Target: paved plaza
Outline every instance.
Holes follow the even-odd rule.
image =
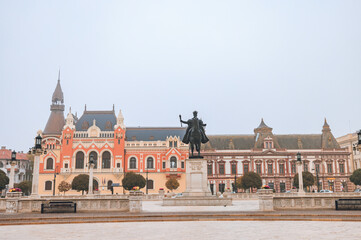
[[[217,212],[240,211],[259,211],[259,200],[233,200],[232,206],[178,206],[162,206],[162,201],[143,201],[143,211],[146,212]]]
[[[359,239],[361,232],[360,223],[356,222],[337,222],[283,221],[264,222],[262,221],[210,221],[206,222],[142,222],[120,223],[97,223],[75,224],[28,225],[12,226],[1,226],[0,231],[6,234],[6,240],[19,239],[47,239],[51,240],[64,239],[85,239],[89,240],[94,239],[100,240],[115,239],[171,239],[175,240],[180,239],[225,239],[229,240],[234,239],[296,239],[326,239]]]

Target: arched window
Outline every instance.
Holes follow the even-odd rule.
[[[106,152],[103,152],[102,157],[102,168],[107,169],[111,168],[110,167],[110,156],[111,156],[109,152],[108,151],[104,151]]]
[[[91,155],[92,156],[94,161],[94,169],[98,168],[97,167],[98,156],[97,152],[93,151],[91,153],[90,151],[89,158],[89,162],[90,160]]]
[[[173,156],[170,158],[170,168],[177,168],[177,158]]]
[[[129,169],[136,169],[137,167],[137,161],[135,157],[131,157],[129,161]]]
[[[3,162],[0,161],[0,168],[3,168],[4,166]]]
[[[46,181],[45,184],[45,190],[52,190],[52,181]]]
[[[107,184],[107,189],[110,190],[113,183],[110,179]]]
[[[154,167],[154,161],[153,157],[148,157],[147,160],[147,169],[153,169]]]
[[[99,184],[97,180],[95,179],[93,179],[93,190],[95,191],[99,191]]]
[[[154,181],[152,180],[148,180],[147,183],[147,189],[154,189]]]
[[[84,153],[82,152],[78,152],[76,155],[76,164],[75,168],[78,169],[83,169],[84,167]]]
[[[46,161],[46,168],[47,170],[51,170],[54,169],[54,165],[53,162],[54,164],[53,158],[48,158]]]

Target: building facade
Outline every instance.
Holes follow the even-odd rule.
[[[132,171],[143,175],[148,181],[148,193],[156,193],[162,188],[166,190],[165,183],[169,178],[176,177],[180,183],[180,187],[175,192],[183,192],[185,188],[185,160],[189,157],[188,146],[181,141],[185,133],[185,128],[169,127],[150,128],[142,127],[126,127],[121,110],[116,116],[114,108],[109,111],[90,111],[85,107],[83,114],[79,118],[70,111],[64,119],[64,99],[59,80],[52,97],[51,111],[47,124],[42,134],[43,140],[42,145],[48,151],[40,157],[39,195],[59,194],[58,186],[61,181],[71,182],[76,175],[89,173],[88,163],[91,155],[95,161],[94,174],[96,190],[102,194],[110,194],[112,185],[115,193],[124,193],[121,183],[125,173]],[[220,135],[208,136],[210,141],[203,146],[202,153],[208,163],[208,170],[209,187],[213,193],[231,190],[234,179],[250,171],[257,172],[267,184],[274,188],[276,192],[284,192],[290,190],[293,186],[293,178],[296,173],[296,153],[301,152],[304,171],[309,171],[317,177],[319,189],[329,189],[333,191],[353,191],[354,185],[348,180],[352,170],[349,150],[340,147],[325,119],[321,134],[305,134],[279,135],[273,134],[273,129],[267,126],[262,119],[261,123],[251,135]],[[317,184],[310,189],[317,190]],[[74,190],[69,194],[76,194]]]
[[[328,189],[334,191],[353,191],[354,185],[349,180],[352,169],[349,150],[341,148],[334,137],[326,120],[325,120],[321,134],[305,134],[277,135],[273,134],[272,129],[266,125],[262,119],[260,125],[255,129],[253,135],[227,135],[209,136],[210,141],[204,147],[204,154],[208,161],[208,175],[210,186],[212,192],[224,191],[231,188],[235,178],[241,176],[245,173],[250,171],[257,172],[266,183],[277,192],[284,192],[293,188],[293,177],[297,173],[296,160],[296,154],[300,151],[302,161],[303,171],[309,171],[318,179],[319,185],[319,189]],[[317,179],[316,184],[310,190],[317,190]]]
[[[361,168],[361,153],[358,148],[358,138],[357,133],[351,133],[337,138],[337,140],[342,149],[343,148],[347,149],[348,152],[350,152],[350,158],[352,165],[351,163],[352,168],[352,172],[357,169]]]
[[[19,183],[26,180],[31,182],[32,172],[32,168],[30,160],[29,160],[27,155],[22,152],[17,152],[16,156],[16,160],[17,164],[15,166],[15,176],[14,183]],[[6,149],[6,147],[2,146],[0,150],[0,170],[4,172],[9,178],[10,176],[11,162],[11,156],[12,150],[10,149]]]
[[[112,185],[114,193],[123,193],[122,182],[125,173],[131,171],[141,174],[148,180],[148,193],[157,193],[161,187],[166,190],[165,183],[169,178],[174,177],[178,179],[180,186],[177,191],[181,192],[185,190],[185,160],[188,156],[188,146],[180,142],[186,129],[182,128],[161,128],[125,127],[124,120],[121,110],[116,117],[114,109],[107,111],[90,111],[85,108],[84,112],[80,118],[69,112],[64,120],[64,99],[59,80],[52,97],[51,114],[42,135],[43,139],[42,145],[48,151],[40,157],[39,184],[39,195],[53,195],[55,186],[55,194],[59,193],[58,186],[61,181],[71,183],[74,177],[80,174],[89,174],[88,163],[91,155],[95,161],[94,171],[95,191],[110,194]],[[71,190],[72,194],[77,193]]]

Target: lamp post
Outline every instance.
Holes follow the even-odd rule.
[[[297,160],[298,172],[299,188],[298,194],[301,195],[303,195],[305,193],[303,187],[303,181],[302,170],[302,166],[301,155],[299,151],[297,154]]]
[[[238,193],[236,184],[237,178],[237,174],[235,174],[234,179],[234,189],[233,189],[235,194],[236,192],[237,194],[237,191]]]
[[[146,193],[148,196],[148,163],[149,163],[147,160],[146,169]]]
[[[55,189],[56,185],[56,176],[58,173],[57,172],[58,166],[56,166],[54,170],[54,174],[53,185],[53,196],[55,196],[55,191],[56,187]]]
[[[11,164],[10,162],[11,166],[10,173],[9,185],[9,189],[14,188],[15,176],[15,172],[16,158],[16,154],[15,149],[11,154]]]
[[[93,169],[95,165],[94,157],[93,154],[91,154],[89,160],[89,180],[88,191],[88,195],[93,195]]]
[[[38,193],[39,175],[39,169],[40,155],[44,153],[45,154],[46,154],[46,150],[43,150],[42,147],[42,138],[39,133],[37,137],[35,139],[35,146],[28,152],[35,154],[34,161],[33,171],[32,188],[32,192],[31,197],[35,197],[34,198],[38,197]]]

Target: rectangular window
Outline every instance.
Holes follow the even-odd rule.
[[[297,164],[293,163],[291,165],[291,171],[294,175],[296,172],[296,165]]]
[[[65,163],[64,165],[64,169],[65,167],[67,170],[68,166],[68,163]]]
[[[256,170],[257,174],[261,174],[262,172],[261,168],[262,170],[261,165],[262,164],[257,164],[256,166]]]
[[[268,174],[272,174],[273,172],[273,165],[272,164],[268,164]]]
[[[249,164],[244,164],[244,173],[250,172],[249,171]]]
[[[162,163],[162,168],[165,169],[166,169],[166,162],[164,160]]]
[[[185,165],[183,160],[181,163],[181,168],[184,169]]]
[[[302,171],[307,172],[308,172],[308,163],[304,162],[304,170]]]
[[[320,173],[320,165],[318,164],[314,165],[316,166],[316,173]]]
[[[327,169],[328,173],[332,173],[332,164],[327,164]]]
[[[283,174],[282,175],[285,173],[284,164],[280,164],[279,167],[279,174]]]
[[[207,167],[207,173],[208,175],[212,175],[213,173],[213,165],[212,164],[208,164]]]
[[[177,148],[178,142],[176,141],[174,141],[174,147]]]
[[[117,168],[120,168],[121,164],[120,166],[120,163],[117,163]]]
[[[236,164],[232,164],[231,167],[231,173],[232,175],[236,175],[237,173],[237,169],[236,171],[237,165]]]
[[[344,173],[345,171],[344,164],[342,163],[339,164],[339,169],[340,173]]]
[[[224,164],[219,164],[219,173],[220,175],[224,175],[225,171],[224,170]]]
[[[173,141],[169,141],[169,147],[173,147]]]

